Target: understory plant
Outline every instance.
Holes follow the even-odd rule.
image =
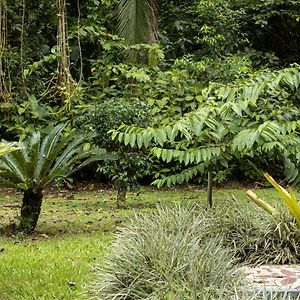
[[[116,239],[112,244],[112,250],[96,272],[96,280],[90,289],[95,299],[137,300],[142,299],[163,299],[167,300],[176,299],[228,299],[233,295],[234,289],[238,284],[240,278],[236,271],[238,267],[234,264],[235,260],[230,250],[222,246],[221,237],[217,234],[212,238],[207,238],[207,233],[212,222],[204,214],[200,214],[192,208],[176,206],[160,208],[150,215],[136,216],[132,223],[117,234]]]
[[[240,165],[242,160],[254,170],[265,168],[271,162],[276,166],[280,165],[286,179],[290,182],[295,183],[300,182],[300,175],[298,167],[300,139],[299,132],[300,124],[299,119],[300,111],[297,105],[299,100],[300,82],[299,65],[276,71],[267,71],[259,73],[252,78],[229,84],[210,83],[208,87],[200,89],[199,95],[195,97],[197,104],[195,109],[182,115],[178,113],[178,117],[170,119],[164,112],[161,119],[157,118],[152,126],[144,127],[124,124],[114,131],[113,139],[120,142],[126,146],[134,147],[139,150],[146,148],[155,159],[181,167],[180,169],[171,168],[166,172],[161,172],[161,176],[153,182],[158,186],[179,184],[191,181],[194,177],[199,177],[209,169],[218,172],[226,170],[236,164]]]
[[[73,173],[92,162],[106,158],[103,150],[92,148],[87,142],[88,135],[81,135],[74,133],[68,134],[64,134],[65,124],[60,124],[53,128],[46,136],[42,136],[39,132],[34,132],[30,138],[17,143],[19,149],[10,153],[6,154],[0,158],[0,185],[15,188],[23,191],[23,198],[20,216],[20,230],[27,232],[32,232],[36,226],[40,215],[43,196],[43,190],[47,187],[69,178]]]
[[[148,119],[150,115],[147,111],[147,105],[142,102],[134,100],[116,99],[112,99],[92,105],[87,106],[85,110],[77,120],[78,126],[87,132],[91,132],[94,134],[93,141],[96,145],[107,150],[114,155],[116,159],[112,163],[111,161],[102,163],[98,168],[98,171],[112,181],[117,192],[117,205],[122,206],[125,202],[127,190],[137,185],[139,179],[143,178],[147,174],[148,164],[146,155],[141,151],[136,152],[129,146],[121,145],[115,141],[111,140],[110,130],[118,128],[123,123],[144,126],[149,123]]]
[[[270,215],[266,215],[263,210],[257,210],[249,209],[249,204],[244,205],[236,200],[229,199],[213,211],[206,212],[210,215],[211,226],[208,233],[212,236],[219,234],[223,237],[222,241],[224,246],[230,248],[234,253],[235,258],[241,263],[246,264],[253,264],[257,265],[264,264],[294,264],[300,262],[300,232],[291,216],[284,210],[280,210],[276,218]]]
[[[158,300],[189,299],[257,299],[249,295],[244,297],[240,296],[241,278],[242,274],[238,271],[241,265],[280,264],[294,264],[300,262],[300,234],[297,227],[286,211],[281,212],[276,221],[272,216],[265,218],[263,210],[251,210],[248,203],[239,202],[235,199],[227,199],[217,204],[214,210],[206,210],[202,205],[196,206],[173,206],[161,207],[151,214],[136,216],[133,221],[118,233],[111,247],[111,251],[99,268],[95,270],[95,280],[89,289],[93,299],[114,299],[119,300],[148,299]]]

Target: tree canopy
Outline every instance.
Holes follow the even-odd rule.
[[[175,180],[173,176],[186,172],[186,167],[191,167],[190,173],[201,177],[203,168],[214,166],[215,177],[222,181],[241,173],[254,179],[258,169],[273,168],[292,182],[298,182],[298,147],[300,35],[300,3],[296,0],[263,1],[253,0],[176,0],[172,1],[162,0],[52,0],[48,1],[10,0],[0,0],[0,137],[7,140],[23,139],[36,131],[48,133],[50,127],[62,122],[68,123],[68,130],[93,130],[106,133],[101,137],[108,136],[116,127],[100,126],[106,117],[102,114],[96,125],[89,123],[89,129],[77,120],[83,115],[92,117],[96,107],[106,107],[121,103],[141,103],[149,112],[147,125],[131,124],[124,125],[118,132],[119,148],[131,152],[130,146],[137,145],[148,160],[150,179],[160,183],[186,181],[191,177],[185,173]],[[111,114],[109,124],[118,124]],[[100,137],[99,143],[106,144]]]

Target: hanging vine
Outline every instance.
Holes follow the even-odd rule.
[[[70,55],[68,40],[67,24],[66,13],[66,0],[58,0],[57,4],[58,6],[58,34],[57,32],[58,51],[59,55],[58,60],[58,85],[60,93],[61,99],[62,104],[66,104],[69,109],[71,108],[71,101],[73,93],[76,88],[76,84],[70,72]]]
[[[81,15],[80,4],[80,0],[77,0],[77,14],[78,12],[77,23],[78,30],[77,33],[77,37],[79,52],[80,66],[79,81],[80,83],[83,79],[83,60],[81,44],[80,33],[80,23]]]
[[[26,91],[26,86],[24,74],[24,32],[25,20],[26,8],[26,4],[25,0],[22,0],[22,16],[21,27],[20,46],[20,68],[22,76],[23,92],[24,94],[28,93]]]
[[[0,0],[0,102],[6,101],[10,98],[11,90],[11,86],[8,67],[7,66],[5,58],[5,55],[7,43],[7,1],[5,0]]]

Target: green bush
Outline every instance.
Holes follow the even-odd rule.
[[[102,164],[99,166],[98,171],[109,179],[113,181],[118,191],[118,200],[125,201],[126,190],[136,185],[139,180],[148,174],[148,158],[141,152],[135,152],[129,147],[123,146],[112,140],[110,130],[115,129],[123,123],[131,125],[136,125],[143,126],[148,124],[150,116],[147,110],[147,105],[140,101],[129,101],[122,99],[116,99],[102,102],[95,105],[90,105],[77,120],[77,124],[87,132],[94,132],[94,143],[101,148],[104,148],[115,155],[116,159],[115,161]]]
[[[176,206],[169,208],[159,208],[157,212],[150,215],[137,217],[127,228],[122,229],[113,243],[111,252],[103,263],[101,268],[96,273],[96,280],[92,287],[92,291],[96,299],[184,299],[227,299],[232,296],[235,287],[239,281],[239,277],[236,272],[237,268],[234,264],[234,259],[229,250],[221,246],[220,236],[216,234],[212,240],[206,238],[212,221],[203,214],[199,214],[193,209]]]
[[[147,125],[149,116],[147,112],[147,105],[142,102],[134,100],[130,101],[122,99],[113,99],[89,105],[84,110],[80,112],[80,115],[77,119],[77,124],[88,132],[92,132],[96,134],[94,140],[97,145],[102,148],[106,148],[112,151],[119,149],[111,138],[110,130],[118,127],[123,123],[130,125],[133,124],[143,126]]]
[[[196,97],[199,102],[197,108],[178,117],[168,117],[166,113],[161,122],[145,128],[138,126],[130,126],[124,125],[114,132],[114,138],[126,145],[134,146],[139,149],[149,149],[149,153],[155,158],[163,162],[181,166],[181,171],[171,169],[168,173],[164,173],[153,183],[158,186],[180,184],[188,182],[207,171],[223,172],[229,168],[237,168],[246,161],[248,166],[253,170],[263,170],[267,168],[274,174],[284,175],[288,182],[295,184],[300,183],[299,162],[299,153],[300,137],[298,133],[300,109],[295,105],[299,99],[299,81],[300,76],[299,67],[295,66],[272,72],[262,72],[244,82],[237,82],[233,84],[220,84],[212,83]],[[225,178],[230,174],[224,174]],[[174,107],[173,103],[170,107]]]

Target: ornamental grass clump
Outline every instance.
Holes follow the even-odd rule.
[[[121,230],[112,245],[110,253],[96,272],[96,279],[92,287],[92,293],[95,299],[135,300],[142,299],[227,299],[232,296],[240,278],[237,272],[237,267],[232,252],[222,246],[221,237],[217,234],[211,239],[207,234],[211,225],[211,221],[204,212],[200,214],[196,209],[177,207],[159,208],[157,212],[144,216],[137,216],[129,226]]]
[[[278,212],[275,219],[272,214],[265,214],[264,210],[251,209],[248,204],[242,205],[244,203],[229,199],[223,202],[221,206],[212,211],[208,212],[209,218],[211,225],[208,231],[209,235],[213,237],[216,233],[222,236],[223,246],[231,249],[234,253],[235,258],[241,263],[246,264],[292,264],[300,262],[300,232],[294,220],[287,210],[276,208]]]

